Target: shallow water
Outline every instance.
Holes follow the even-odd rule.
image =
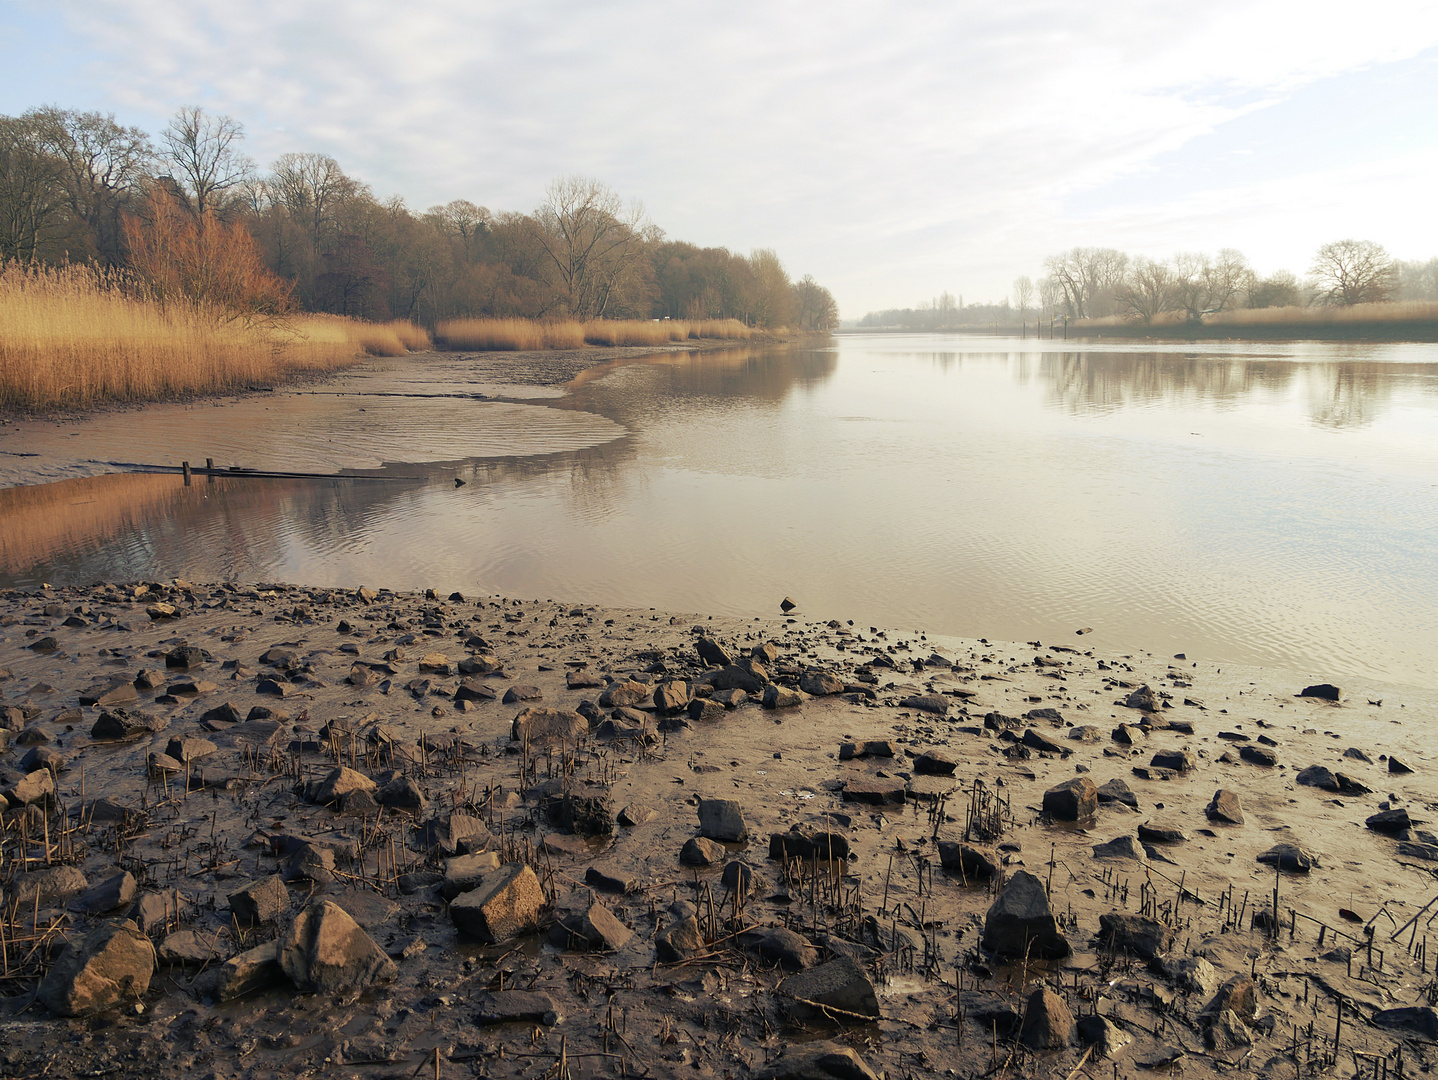
[[[804,615],[1008,640],[1042,640],[1274,666],[1311,678],[1438,686],[1438,556],[1431,541],[1438,493],[1438,347],[1426,344],[1074,343],[944,335],[851,335],[826,348],[671,354],[585,370],[560,398],[540,389],[526,402],[372,395],[466,391],[463,362],[440,357],[435,371],[373,370],[345,385],[369,396],[274,395],[268,403],[189,410],[187,423],[131,425],[77,430],[75,438],[136,461],[294,462],[360,469],[390,461],[389,480],[266,481],[225,479],[184,488],[176,476],[116,476],[0,492],[0,582],[24,584],[130,577],[301,581],[320,585],[422,587],[725,614],[768,613],[790,594]]]

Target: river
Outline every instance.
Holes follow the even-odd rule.
[[[423,588],[730,615],[771,614],[787,594],[802,616],[948,634],[1131,650],[1277,668],[1310,679],[1357,680],[1378,695],[1386,684],[1438,687],[1438,346],[1400,344],[1071,342],[958,335],[839,334],[823,347],[784,346],[613,360],[548,387],[473,375],[464,357],[431,355],[374,363],[319,390],[96,416],[52,431],[75,457],[176,464],[182,459],[264,468],[369,470],[371,477],[317,480],[195,479],[153,474],[112,475],[0,490],[0,585],[88,583],[101,579],[228,579]]]

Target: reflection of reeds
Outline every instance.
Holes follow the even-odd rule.
[[[0,518],[6,525],[0,532],[0,572],[14,576],[35,566],[111,539],[137,523],[152,518],[156,508],[203,497],[215,488],[200,484],[186,489],[180,477],[167,474],[112,474],[94,477],[76,478],[48,484],[0,489]]]
[[[575,321],[542,321],[516,319],[461,319],[444,321],[438,325],[435,336],[438,343],[450,349],[475,350],[538,351],[579,348],[586,344],[606,346],[653,346],[693,339],[747,339],[753,335],[753,329],[734,319],[690,321],[674,320],[592,320],[582,323]]]
[[[122,287],[128,283],[81,266],[45,268],[9,263],[0,266],[0,408],[86,407],[104,401],[152,400],[193,393],[224,391],[277,380],[297,372],[331,370],[352,362],[359,353],[398,355],[408,347],[428,347],[426,334],[405,324],[372,325],[332,316],[309,316],[256,325],[214,317],[182,303],[165,305],[139,297]]]

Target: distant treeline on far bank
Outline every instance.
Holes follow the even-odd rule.
[[[1123,336],[1384,338],[1438,341],[1438,258],[1421,261],[1396,261],[1376,242],[1349,239],[1320,246],[1303,280],[1286,270],[1261,278],[1240,251],[1225,248],[1215,256],[1193,252],[1158,261],[1108,248],[1078,247],[1045,260],[1046,274],[1036,281],[1025,275],[1014,280],[1011,295],[996,303],[968,304],[948,293],[913,308],[871,312],[856,323],[859,328],[877,329],[994,331],[1049,334]]]

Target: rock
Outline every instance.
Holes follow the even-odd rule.
[[[562,1022],[563,1018],[552,998],[543,992],[515,990],[485,991],[476,1000],[477,1010],[473,1018],[474,1022],[479,1025],[522,1022],[532,1024],[537,1023],[552,1027]]]
[[[435,817],[426,822],[419,832],[419,842],[425,849],[437,849],[440,855],[450,856],[483,851],[491,846],[493,838],[485,824],[479,819],[470,815],[456,812]]]
[[[1257,861],[1269,865],[1276,865],[1278,869],[1292,872],[1307,873],[1318,864],[1318,857],[1311,852],[1297,845],[1289,843],[1281,843],[1258,855]]]
[[[1079,776],[1048,789],[1043,796],[1042,806],[1044,812],[1056,820],[1073,821],[1083,820],[1096,815],[1098,803],[1096,786],[1087,776]]]
[[[11,903],[21,913],[29,911],[37,905],[42,908],[66,901],[86,890],[88,883],[86,877],[77,867],[61,865],[17,875],[11,882],[8,890]]]
[[[799,687],[804,693],[815,696],[829,696],[844,692],[844,682],[833,674],[816,669],[807,669],[801,674]]]
[[[120,677],[91,687],[79,695],[79,701],[82,706],[95,706],[105,709],[114,709],[121,712],[120,707],[136,703],[138,699],[138,692],[133,682]]]
[[[1372,758],[1364,751],[1360,748],[1354,747],[1349,747],[1344,752],[1343,757],[1349,759],[1359,761],[1366,764],[1374,764]]]
[[[1253,979],[1247,976],[1238,975],[1231,978],[1221,985],[1216,993],[1200,1013],[1201,1018],[1216,1017],[1226,1011],[1232,1011],[1243,1023],[1248,1023],[1256,1019],[1258,1010],[1258,988]]]
[[[216,982],[216,997],[222,1002],[229,1002],[279,982],[284,974],[279,962],[279,941],[269,941],[232,957],[221,966]]]
[[[453,700],[457,706],[467,702],[478,703],[488,702],[496,700],[498,696],[494,689],[475,680],[467,678],[461,681],[453,696]]]
[[[1406,808],[1400,807],[1383,811],[1365,818],[1365,824],[1368,829],[1379,832],[1394,833],[1409,829],[1413,824]]]
[[[1107,1017],[1094,1013],[1083,1016],[1077,1020],[1076,1026],[1078,1037],[1084,1045],[1091,1046],[1095,1054],[1100,1058],[1111,1057],[1125,1046],[1132,1042],[1132,1037],[1112,1023]]]
[[[1148,712],[1155,712],[1162,708],[1161,700],[1157,694],[1146,684],[1141,687],[1132,691],[1125,699],[1123,704],[1127,707]]]
[[[1024,733],[1021,740],[1022,744],[1038,751],[1057,754],[1061,756],[1067,756],[1072,752],[1069,748],[1065,747],[1033,728],[1029,728]]]
[[[208,965],[222,960],[217,934],[202,935],[192,930],[182,930],[166,934],[157,951],[158,964],[170,966],[191,966]]]
[[[1062,959],[1070,954],[1071,948],[1055,921],[1041,881],[1029,872],[1020,870],[1015,873],[986,914],[982,943],[984,948],[1001,957],[1021,959],[1027,956],[1037,959]]]
[[[166,669],[174,669],[189,670],[202,666],[205,660],[204,651],[198,647],[181,644],[172,649],[164,655]]]
[[[209,740],[195,736],[185,736],[170,739],[165,752],[168,756],[182,763],[186,763],[198,761],[215,753],[218,749],[215,743]]]
[[[1225,1010],[1210,1018],[1203,1026],[1204,1047],[1217,1051],[1224,1051],[1236,1049],[1251,1045],[1252,1039],[1243,1023],[1236,1013],[1230,1010]]]
[[[188,901],[176,890],[170,889],[160,893],[146,891],[136,899],[129,913],[129,917],[134,921],[140,930],[150,936],[179,919],[188,908]]]
[[[717,700],[702,698],[694,698],[687,704],[687,713],[690,719],[696,722],[717,722],[723,718],[725,711],[725,706]]]
[[[1092,846],[1093,857],[1097,859],[1114,859],[1135,861],[1141,864],[1147,864],[1148,860],[1147,855],[1138,839],[1131,835],[1125,834],[1105,843]]]
[[[342,766],[331,771],[320,783],[314,793],[312,801],[320,805],[329,805],[337,802],[343,797],[353,792],[362,791],[373,794],[378,788],[376,782],[364,774],[350,768]]]
[[[1134,725],[1120,724],[1112,730],[1111,737],[1114,741],[1124,745],[1135,745],[1142,739],[1147,738],[1147,733],[1140,727]]]
[[[744,896],[748,896],[753,891],[754,875],[754,868],[742,860],[732,860],[725,865],[721,875],[721,885],[731,893],[737,892]]]
[[[957,762],[941,752],[934,750],[929,750],[914,759],[913,763],[915,772],[922,775],[952,776],[956,770]]]
[[[460,895],[450,905],[450,916],[460,931],[484,943],[494,944],[537,929],[544,904],[543,892],[537,877],[526,863],[507,864],[488,876],[479,888]]]
[[[1315,787],[1329,791],[1337,791],[1339,786],[1335,776],[1330,770],[1323,766],[1314,764],[1300,771],[1295,776],[1295,781],[1298,785]]]
[[[1153,919],[1125,913],[1115,912],[1101,915],[1099,939],[1104,947],[1115,953],[1126,953],[1148,961],[1171,949],[1176,937],[1176,930]]]
[[[1245,823],[1241,801],[1236,792],[1220,789],[1215,794],[1206,808],[1205,813],[1209,820],[1221,823],[1240,825]]]
[[[1069,731],[1068,738],[1073,741],[1094,744],[1102,741],[1102,732],[1098,727],[1091,725],[1080,725]]]
[[[1397,847],[1397,854],[1404,857],[1418,858],[1428,861],[1438,861],[1438,845],[1429,843],[1400,841]]]
[[[1168,958],[1160,954],[1153,957],[1149,962],[1149,969],[1162,975],[1184,992],[1212,996],[1219,983],[1217,972],[1205,957]]]
[[[1155,753],[1149,763],[1152,767],[1180,773],[1186,773],[1196,768],[1196,762],[1192,755],[1186,750],[1171,750]]]
[[[362,927],[339,905],[326,899],[311,904],[300,913],[279,941],[278,959],[281,969],[301,991],[331,994],[363,989],[377,982],[392,978],[396,970],[395,965]]]
[[[1099,804],[1118,803],[1137,809],[1138,803],[1136,795],[1124,780],[1118,779],[1112,779],[1097,788],[1096,793]]]
[[[576,711],[544,707],[530,707],[525,709],[514,718],[511,728],[511,740],[531,744],[576,742],[588,733],[588,724],[584,717]]]
[[[1138,836],[1141,841],[1153,843],[1175,843],[1187,841],[1190,837],[1175,823],[1159,821],[1149,821],[1139,824],[1138,829]]]
[[[497,870],[500,865],[498,855],[493,852],[483,852],[445,859],[441,893],[446,900],[479,887],[487,875]]]
[[[681,917],[654,936],[657,958],[663,963],[678,963],[702,954],[708,951],[708,947],[699,929],[697,920],[692,913]]]
[[[1041,987],[1029,997],[1020,1035],[1022,1043],[1031,1049],[1044,1050],[1069,1046],[1074,1042],[1075,1028],[1074,1017],[1063,999],[1049,987]]]
[[[658,811],[652,807],[641,803],[633,803],[626,806],[619,812],[618,819],[620,824],[630,828],[637,827],[655,819],[658,815]]]
[[[713,639],[701,637],[696,642],[696,649],[701,660],[706,665],[722,667],[732,663],[734,658],[730,652]]]
[[[804,1044],[803,1050],[791,1047],[778,1061],[753,1074],[754,1080],[880,1080],[878,1076],[853,1049],[826,1042]]]
[[[739,936],[739,944],[745,951],[755,954],[765,960],[779,965],[790,971],[808,970],[818,962],[818,951],[808,940],[797,933],[782,927],[767,927],[748,931]]]
[[[653,692],[652,698],[656,711],[666,715],[673,714],[685,709],[691,698],[690,686],[685,680],[669,679],[660,682]]]
[[[731,842],[744,842],[747,838],[747,829],[740,804],[734,800],[700,798],[698,810],[700,830],[702,836],[712,840]]]
[[[902,780],[884,779],[847,780],[843,792],[843,800],[873,805],[902,805],[906,800],[906,785]]]
[[[326,884],[334,881],[335,853],[333,848],[305,842],[291,852],[285,864],[283,874],[286,881],[309,881],[318,884]]]
[[[955,871],[965,879],[987,880],[997,873],[998,865],[993,853],[963,843],[939,839],[938,846],[942,866],[947,870]]]
[[[789,832],[771,834],[769,844],[769,858],[779,860],[796,858],[808,860],[816,857],[821,860],[835,860],[848,858],[850,851],[849,841],[843,834],[806,823],[792,825]]]
[[[1388,772],[1391,774],[1411,774],[1414,770],[1395,757],[1390,755],[1388,761]]]
[[[599,697],[598,703],[601,708],[633,707],[651,701],[652,691],[647,684],[634,680],[611,683]]]
[[[773,684],[769,684],[764,687],[761,700],[762,707],[771,710],[801,706],[808,697],[801,691]]]
[[[1340,687],[1327,683],[1308,685],[1296,696],[1307,697],[1336,702],[1342,697]]]
[[[740,663],[728,665],[712,676],[709,680],[716,690],[741,690],[750,694],[761,694],[768,683],[768,672],[762,665],[755,661],[741,661]]]
[[[899,703],[900,708],[910,709],[938,716],[947,716],[950,704],[950,700],[941,695],[916,695],[903,698]]]
[[[791,999],[790,1014],[800,1023],[829,1023],[847,1027],[852,1026],[856,1018],[867,1017],[876,1019],[881,1015],[873,984],[863,966],[852,958],[842,957],[790,976],[779,984],[777,992],[780,996]],[[825,1013],[825,1006],[841,1011],[835,1013]]]
[[[681,863],[693,866],[707,866],[716,865],[724,860],[727,854],[726,850],[721,844],[703,837],[695,837],[688,840],[681,850],[679,857]]]
[[[1414,1035],[1431,1042],[1438,1039],[1438,1015],[1433,1008],[1425,1006],[1396,1008],[1377,1011],[1373,1014],[1371,1022],[1377,1027]]]
[[[5,798],[12,807],[18,807],[39,804],[48,804],[54,800],[55,792],[54,776],[48,768],[40,768],[28,773],[13,785],[4,789],[3,793]]]
[[[556,922],[549,932],[550,943],[562,948],[583,951],[599,950],[612,952],[623,948],[633,936],[633,932],[619,920],[609,908],[597,899],[588,888],[579,888],[574,890],[556,906]]]
[[[1255,765],[1270,768],[1276,767],[1279,762],[1276,753],[1270,748],[1254,744],[1246,744],[1239,747],[1239,755],[1241,759]]]
[[[513,704],[522,702],[539,701],[543,699],[542,691],[536,686],[528,684],[517,684],[509,687],[505,692],[501,700],[501,704]]]
[[[167,720],[150,714],[138,712],[131,713],[124,709],[117,708],[103,712],[91,729],[91,738],[98,740],[124,740],[138,737],[162,730],[167,724]]]
[[[253,882],[230,894],[228,898],[231,914],[240,925],[261,925],[278,921],[289,909],[289,896],[283,880],[278,874]]]
[[[37,993],[39,999],[55,1015],[70,1017],[89,1015],[128,1001],[137,1001],[147,992],[156,964],[155,950],[148,938],[129,920],[119,920],[101,925],[87,935],[78,946],[66,944],[42,980]]]
[[[781,612],[787,614],[799,605],[789,597],[787,595],[780,603]]]
[[[427,801],[417,782],[411,776],[396,776],[373,793],[378,805],[394,808],[422,812],[427,805]]]
[[[108,913],[132,904],[137,886],[135,878],[127,871],[123,870],[101,881],[83,892],[78,899],[79,906],[90,914],[99,915]]]

